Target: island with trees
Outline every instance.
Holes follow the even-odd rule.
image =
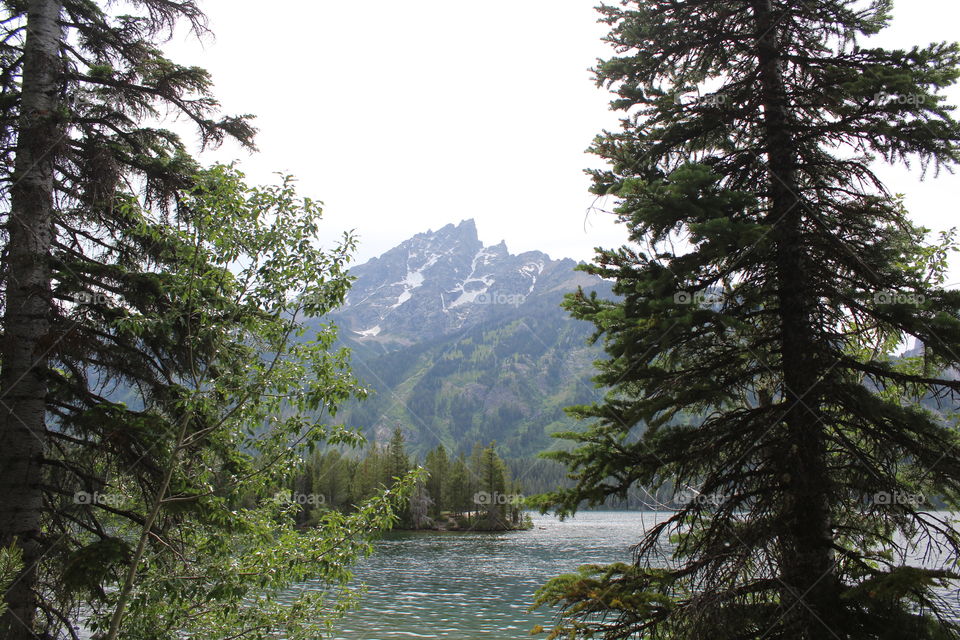
[[[442,444],[427,453],[422,464],[407,453],[403,430],[398,425],[388,443],[382,445],[372,441],[364,450],[362,456],[353,456],[336,448],[313,452],[294,476],[288,497],[299,506],[298,521],[303,526],[314,526],[328,509],[351,513],[358,505],[381,493],[412,472],[419,474],[405,506],[398,512],[394,529],[456,531],[503,531],[527,529],[532,526],[529,516],[524,513],[524,498],[520,483],[512,479],[510,470],[497,453],[495,442],[485,446],[475,443],[469,455],[463,452],[453,457]]]

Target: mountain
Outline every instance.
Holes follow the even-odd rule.
[[[381,345],[386,350],[414,344],[443,335],[449,335],[508,313],[514,315],[544,302],[541,298],[548,295],[559,302],[563,293],[576,290],[577,285],[593,286],[597,279],[574,270],[574,260],[552,260],[544,253],[536,251],[514,255],[509,253],[504,243],[485,248],[478,237],[474,220],[466,220],[457,225],[450,224],[438,230],[417,234],[381,256],[351,270],[351,275],[356,278],[345,304],[337,314],[343,330],[356,340]]]
[[[420,453],[441,443],[455,452],[478,442],[497,441],[502,452],[512,456],[529,456],[554,444],[548,433],[573,426],[562,407],[595,399],[599,396],[590,379],[594,372],[592,362],[603,355],[599,347],[586,344],[593,326],[572,318],[559,306],[564,296],[580,287],[609,295],[609,283],[574,269],[578,263],[569,259],[554,260],[540,251],[511,254],[504,243],[487,247],[479,240],[473,219],[413,236],[377,258],[351,269],[355,280],[344,306],[332,315],[344,343],[352,349],[354,373],[375,393],[365,402],[348,405],[338,418],[365,429],[370,438],[384,441],[398,424],[405,430],[410,448]]]

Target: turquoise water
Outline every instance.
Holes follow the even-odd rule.
[[[578,565],[632,560],[631,547],[639,541],[645,529],[668,513],[634,512],[584,512],[564,522],[548,516],[534,516],[534,528],[528,531],[499,533],[392,533],[376,544],[376,552],[356,570],[357,578],[369,587],[360,607],[339,623],[334,638],[341,640],[455,639],[462,640],[499,640],[529,638],[529,632],[536,624],[549,625],[553,611],[546,609],[528,611],[536,590],[552,577],[577,570]],[[914,563],[942,566],[943,560],[917,550]],[[942,593],[958,612],[956,591]]]
[[[533,515],[534,529],[527,531],[496,533],[459,533],[419,532],[391,533],[376,544],[376,553],[355,570],[358,580],[366,584],[368,590],[359,607],[338,623],[334,637],[340,640],[380,640],[417,639],[500,640],[530,638],[529,630],[538,624],[549,626],[553,612],[547,609],[528,611],[536,590],[552,577],[577,570],[578,565],[632,561],[631,549],[641,538],[644,530],[669,513],[631,512],[584,512],[564,522],[548,516]],[[949,559],[924,546],[911,553],[910,564],[941,567],[950,565]],[[960,617],[960,593],[952,589],[941,594]],[[307,583],[302,588],[323,588]]]
[[[378,543],[376,553],[357,570],[357,577],[368,586],[368,592],[359,608],[340,623],[334,637],[343,640],[375,640],[456,638],[461,640],[529,638],[530,629],[537,624],[550,624],[551,610],[528,611],[536,590],[551,577],[574,570],[582,564],[630,561],[631,547],[659,514],[632,512],[591,512],[563,522],[551,517],[535,516],[533,530],[501,533],[394,533]]]

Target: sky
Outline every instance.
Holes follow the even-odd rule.
[[[474,217],[482,242],[493,245],[504,239],[512,253],[537,249],[557,258],[592,259],[594,246],[620,246],[626,235],[610,216],[594,209],[584,168],[600,166],[602,160],[584,152],[597,132],[617,127],[618,115],[608,109],[609,94],[594,84],[589,68],[612,51],[601,40],[607,28],[596,22],[595,0],[489,0],[483,3],[452,0],[273,0],[268,5],[250,0],[203,0],[214,36],[201,43],[179,34],[165,50],[177,63],[201,65],[212,73],[218,97],[227,112],[256,114],[259,153],[252,155],[232,145],[204,156],[207,161],[237,161],[253,183],[276,181],[275,172],[296,175],[301,193],[325,202],[325,233],[331,242],[349,228],[359,235],[358,263],[380,254],[413,234]],[[903,193],[914,220],[936,232],[958,224],[960,174],[920,179],[919,166],[911,172],[883,167],[879,171],[893,192]],[[957,0],[897,0],[892,27],[866,44],[901,47],[959,38],[960,4]],[[954,260],[950,282],[960,281],[960,260]],[[960,91],[955,86],[947,95],[960,104]]]

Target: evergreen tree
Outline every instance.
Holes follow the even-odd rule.
[[[386,486],[392,485],[393,479],[402,477],[410,468],[410,462],[405,449],[405,438],[401,427],[397,426],[394,431],[388,446],[386,454],[387,458],[387,464],[385,468],[386,477],[384,478]]]
[[[510,481],[507,486],[508,495],[510,498],[506,505],[506,516],[510,525],[515,527],[520,526],[523,520],[523,511],[525,503],[525,498],[523,494],[523,485],[518,481]],[[507,477],[510,477],[509,470],[507,470]]]
[[[494,442],[482,450],[479,459],[476,474],[478,478],[478,505],[483,513],[481,517],[484,521],[484,528],[491,529],[503,526],[506,521],[506,509],[507,489],[506,466],[496,453]]]
[[[483,478],[482,469],[482,464],[484,447],[480,442],[476,442],[472,448],[467,464],[468,464],[469,473],[467,477],[470,499],[470,512],[479,512],[477,498],[479,493],[482,489],[481,483]]]
[[[450,465],[446,450],[442,444],[427,454],[424,466],[429,474],[426,484],[426,490],[433,500],[432,515],[437,518],[443,511],[450,508],[451,479],[450,474]]]
[[[353,461],[349,457],[345,456],[337,449],[331,449],[322,453],[318,451],[314,453],[306,470],[309,480],[309,486],[307,493],[311,494],[313,504],[322,505],[329,508],[339,508],[348,506],[351,498],[350,488],[354,467]],[[365,498],[369,498],[373,495],[371,491]]]
[[[371,443],[367,449],[364,456],[355,467],[355,471],[350,483],[351,505],[357,505],[376,493],[377,487],[381,485],[383,474],[382,455],[375,443]]]
[[[448,493],[450,502],[449,507],[455,514],[465,514],[473,509],[473,493],[471,480],[472,476],[465,458],[462,452],[451,465],[450,476],[450,487]]]
[[[6,597],[11,618],[25,622],[17,626],[28,638],[36,609],[38,558],[42,555],[43,475],[50,444],[46,421],[49,395],[58,391],[57,366],[103,343],[104,327],[91,321],[98,314],[90,312],[81,324],[68,312],[70,295],[82,302],[125,293],[132,287],[143,287],[136,269],[111,268],[109,258],[116,256],[118,236],[121,251],[153,257],[159,252],[145,237],[129,237],[140,221],[129,215],[129,204],[139,196],[146,205],[171,206],[175,193],[189,186],[197,168],[174,133],[138,124],[165,109],[187,116],[196,126],[204,144],[216,144],[228,136],[250,146],[253,131],[242,117],[215,118],[218,106],[211,94],[210,77],[200,68],[179,66],[164,58],[152,42],[182,19],[198,33],[203,33],[203,15],[191,0],[147,0],[138,4],[142,14],[111,18],[96,3],[85,0],[31,0],[27,2],[4,2],[0,57],[3,98],[0,102],[0,173],[9,210],[4,223],[4,330],[0,392],[6,399],[0,419],[0,545],[16,540],[23,550],[25,570]],[[123,359],[100,352],[100,357],[86,360],[112,373]],[[127,359],[121,368],[137,367]]]
[[[346,564],[365,552],[368,535],[393,520],[393,499],[374,499],[349,516],[325,515],[322,527],[302,535],[293,528],[295,507],[262,502],[268,490],[289,485],[287,474],[306,447],[324,439],[350,444],[357,436],[322,423],[344,399],[363,392],[354,385],[328,326],[304,342],[297,318],[319,317],[341,303],[349,283],[345,273],[353,240],[327,252],[315,248],[320,210],[315,202],[297,197],[289,180],[278,186],[252,190],[228,167],[201,171],[175,133],[144,124],[169,112],[194,122],[205,147],[231,137],[249,146],[253,131],[243,118],[221,117],[205,71],[169,62],[154,44],[182,20],[202,34],[203,16],[191,0],[142,0],[125,7],[128,15],[114,16],[90,0],[4,1],[0,43],[0,155],[8,211],[3,219],[3,338],[0,356],[0,549],[17,545],[23,568],[4,597],[9,607],[0,624],[3,639],[59,637],[82,610],[86,624],[104,638],[237,637],[239,629],[256,628],[269,635],[282,626],[291,637],[315,634],[324,621],[313,596],[284,607],[269,598],[291,583],[314,577],[338,585],[349,580]],[[339,540],[335,559],[320,550]]]
[[[943,246],[931,248],[871,169],[874,154],[892,162],[918,157],[924,167],[956,164],[960,129],[938,92],[957,80],[960,48],[950,43],[896,52],[859,45],[889,21],[889,0],[632,0],[600,8],[618,56],[598,64],[597,79],[617,94],[612,106],[625,112],[621,130],[598,136],[593,148],[611,167],[593,172],[595,194],[617,199],[616,213],[632,244],[600,252],[588,271],[616,281],[617,301],[575,293],[566,304],[576,317],[592,321],[608,353],[595,380],[609,389],[603,403],[573,408],[577,417],[590,422],[584,431],[563,434],[576,449],[553,456],[569,465],[577,485],[545,496],[542,503],[568,515],[580,506],[626,496],[632,487],[655,489],[670,481],[689,494],[677,511],[638,541],[636,561],[555,579],[540,593],[540,602],[560,604],[568,615],[555,631],[572,637],[797,640],[960,637],[937,589],[959,578],[953,567],[924,567],[910,557],[909,541],[936,545],[954,559],[960,551],[960,536],[945,518],[925,508],[925,496],[939,496],[954,509],[960,492],[960,450],[950,413],[960,382],[944,372],[960,363],[960,293],[941,287]],[[888,347],[915,339],[924,347],[924,362],[894,360]],[[670,533],[677,543],[666,566],[656,562]]]
[[[47,350],[42,343],[50,331],[49,305],[50,275],[49,258],[52,244],[54,185],[54,168],[51,151],[64,135],[59,116],[62,100],[57,89],[60,81],[60,1],[30,2],[26,37],[19,52],[5,47],[3,61],[9,65],[17,54],[21,54],[23,79],[19,102],[23,110],[22,116],[8,107],[4,148],[16,139],[13,173],[5,176],[9,192],[10,214],[5,225],[5,281],[4,302],[3,337],[0,354],[0,393],[5,399],[0,424],[0,549],[17,544],[23,560],[23,571],[5,593],[6,611],[0,625],[0,631],[12,640],[31,638],[38,602],[36,596],[37,573],[35,567],[42,556],[41,523],[43,504],[41,489],[41,462],[45,440],[46,382],[36,359]],[[14,119],[21,127],[22,135],[16,137],[11,130]],[[4,103],[15,103],[4,91]],[[18,631],[17,620],[24,621]]]

